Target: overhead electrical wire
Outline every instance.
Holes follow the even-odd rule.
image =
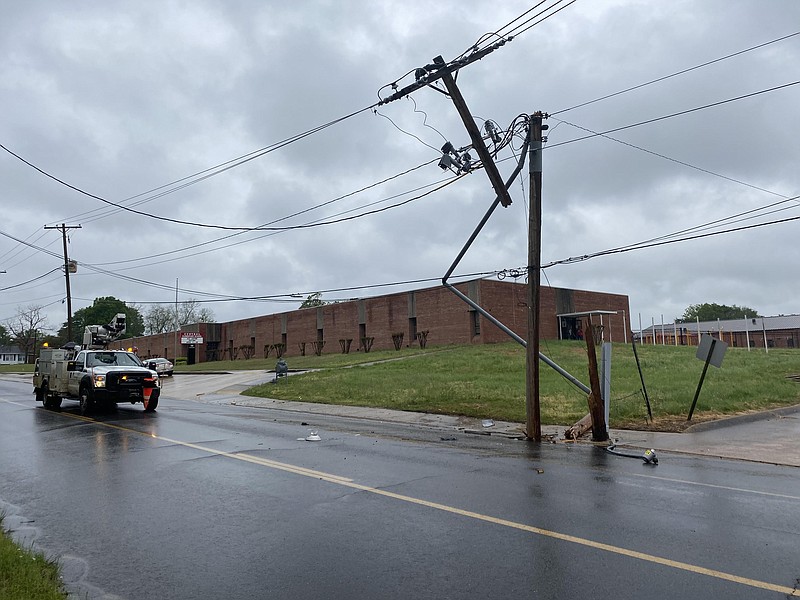
[[[335,198],[279,218],[261,225],[263,227],[293,218],[332,204],[400,177],[433,163],[436,159],[428,161],[382,180]],[[190,250],[222,241],[248,233],[244,231],[239,231],[234,233],[225,235],[214,239],[173,250],[131,259],[97,264],[106,265],[119,264],[147,260]],[[219,250],[271,236],[279,232],[269,232],[257,237],[225,245],[204,252]],[[412,193],[429,186],[422,186],[384,199],[380,202],[399,197],[407,194]],[[360,207],[372,206],[375,202]],[[436,182],[427,185],[435,185]],[[343,213],[328,216],[336,216]],[[185,257],[177,257],[176,260]]]
[[[44,278],[62,269],[64,267],[57,267],[43,274],[29,280],[16,284],[0,288],[0,291],[5,291],[21,287]]]
[[[557,143],[551,143],[546,147],[549,149],[617,132],[685,115],[737,101],[754,97],[759,95],[784,89],[800,84],[800,80],[797,80],[746,94],[711,103],[653,118],[641,121],[631,124],[610,129],[602,132],[576,138]]]
[[[363,217],[406,204],[411,201],[418,199],[428,194],[423,195],[379,210],[369,211],[365,213],[347,218],[328,221],[320,221],[315,223],[281,227],[265,227],[261,226],[251,227],[229,226],[202,223],[180,220],[154,215],[119,205],[69,184],[53,176],[19,156],[0,144],[0,147],[43,174],[55,180],[80,193],[137,214],[155,219],[178,224],[189,225],[197,227],[233,231],[286,231],[328,225]]]
[[[127,267],[119,270],[128,270],[163,264],[186,258],[192,258],[196,256],[247,243],[286,232],[284,230],[280,230],[264,233],[254,238],[246,240],[242,240],[214,248],[207,249],[199,252],[195,252],[190,256],[183,256]],[[381,204],[393,199],[431,187],[435,185],[439,185],[440,182],[434,182],[392,196],[350,209],[325,217],[328,219],[350,213],[354,211]],[[138,261],[142,260],[141,258],[119,261],[115,261],[107,263],[97,263],[106,266],[116,264],[122,264],[134,261]],[[398,203],[380,210],[386,210],[397,207],[404,203]],[[419,199],[425,195],[425,194],[409,199],[405,203],[411,202]],[[426,193],[432,194],[449,183],[438,186],[440,187]],[[309,225],[322,220],[321,218],[308,223]],[[196,248],[204,244],[198,244],[197,243]],[[451,178],[450,183],[455,182]]]
[[[217,299],[195,300],[199,303],[207,303],[237,301],[261,301],[294,302],[301,301],[311,294],[318,294],[336,293],[408,285],[441,281],[441,276],[423,278],[374,284],[358,285],[343,287],[309,291],[284,293],[271,295],[230,297]],[[496,275],[498,271],[486,271],[453,275],[452,277],[459,279],[471,279]],[[134,304],[174,304],[174,301],[135,301]]]
[[[0,148],[35,170],[49,178],[77,192],[122,210],[150,218],[173,223],[214,229],[237,230],[246,231],[259,229],[251,227],[232,227],[181,220],[152,214],[137,210],[86,191],[63,180],[47,172],[0,143]],[[170,193],[199,182],[241,165],[300,140],[329,127],[373,108],[375,104],[353,112],[349,114],[286,139],[242,159],[237,159],[232,164],[222,163],[228,166],[216,169],[211,172],[200,172],[206,174],[170,190]]]
[[[537,21],[530,23],[532,21],[548,11],[551,10],[564,1],[565,0],[559,0],[546,9],[528,19],[522,23],[516,26],[504,35],[509,36],[518,36],[528,31],[563,10],[574,4],[577,0],[572,0],[555,10],[551,12]]]
[[[794,37],[800,35],[800,31],[798,31],[769,41],[704,62],[694,66],[679,70],[668,75],[662,76],[640,84],[635,85],[619,91],[612,93],[562,109],[549,113],[551,117],[555,115],[570,111],[627,93],[668,79],[724,61],[729,59]]]
[[[718,231],[705,233],[674,239],[663,240],[650,243],[605,250],[593,253],[550,262],[542,265],[540,269],[545,269],[560,265],[571,264],[581,262],[602,256],[625,253],[634,251],[676,243],[683,242],[759,228],[767,226],[792,222],[800,220],[800,216],[793,217]]]
[[[564,120],[555,119],[560,124],[564,124],[590,133],[594,136],[602,137],[637,150],[675,163],[698,171],[707,174],[756,190],[780,197],[787,198],[786,196],[777,192],[724,175],[669,156],[608,135]]]

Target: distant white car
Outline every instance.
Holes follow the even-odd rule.
[[[146,367],[157,372],[161,376],[172,376],[173,374],[174,367],[172,362],[165,358],[151,358],[143,361]]]

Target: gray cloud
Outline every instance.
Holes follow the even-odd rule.
[[[376,102],[378,89],[440,54],[448,61],[531,6],[521,1],[466,9],[459,3],[388,2],[84,3],[76,6],[47,1],[11,5],[0,24],[0,93],[3,99],[0,142],[50,173],[93,194],[119,202],[334,120]],[[560,260],[657,237],[776,202],[780,197],[702,171],[709,171],[786,196],[797,195],[798,86],[610,134],[662,157],[602,137],[562,144],[588,134],[570,124],[601,132],[791,82],[800,57],[800,36],[626,94],[564,112],[567,108],[793,32],[800,20],[800,6],[790,0],[653,4],[630,1],[585,2],[581,0],[459,73],[458,83],[474,116],[507,126],[518,114],[541,110],[554,113],[545,154],[543,260]],[[70,235],[70,254],[85,265],[109,263],[101,268],[165,286],[161,289],[82,269],[73,279],[74,309],[108,294],[133,302],[171,301],[176,278],[183,297],[203,297],[183,290],[245,296],[302,292],[442,276],[494,197],[481,171],[433,194],[369,217],[310,229],[247,233],[162,257],[146,258],[236,233],[175,224],[114,209],[56,183],[3,152],[0,163],[3,214],[0,230],[61,255],[60,235],[41,226],[54,223],[83,224]],[[147,195],[127,202],[134,208],[167,218],[231,226],[298,225],[385,207],[413,196],[400,194],[444,179],[435,162],[444,137],[460,147],[469,139],[449,98],[424,88],[408,98],[363,113],[288,146],[179,191],[145,202]],[[547,279],[554,285],[628,293],[635,316],[674,318],[689,304],[706,301],[750,305],[766,314],[799,313],[794,279],[796,222],[547,268]],[[497,212],[458,271],[483,272],[526,264],[527,174],[512,186],[514,205]],[[17,306],[44,304],[54,329],[65,320],[63,278],[57,273],[32,284],[1,292],[0,319],[12,316]],[[26,281],[58,266],[59,259],[0,236],[0,288]],[[293,308],[296,304],[227,302],[210,305],[221,320]],[[330,201],[430,160],[433,164],[358,194]],[[504,177],[514,168],[509,148],[500,157]],[[796,206],[760,220],[798,216]],[[328,294],[346,298],[382,290]]]

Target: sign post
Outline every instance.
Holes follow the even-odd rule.
[[[696,358],[705,361],[704,368],[686,421],[690,421],[694,412],[709,364],[720,369],[728,344],[707,334],[703,334],[698,347]]]

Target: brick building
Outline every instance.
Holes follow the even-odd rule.
[[[453,344],[494,343],[509,340],[506,334],[443,286],[429,288],[343,302],[221,323],[199,323],[184,327],[182,333],[191,332],[202,337],[202,344],[180,343],[180,334],[175,332],[122,340],[113,345],[117,347],[136,346],[140,356],[186,357],[188,363],[270,356],[363,351],[365,344],[376,351],[422,344],[440,345]],[[591,311],[609,311],[602,324],[606,341],[628,339],[625,327],[629,313],[628,297],[624,295],[559,288],[541,287],[540,335],[543,340],[569,338],[577,329],[578,319],[570,314]],[[524,339],[527,331],[527,285],[501,281],[479,279],[455,285],[458,289]]]
[[[766,348],[800,348],[800,315],[779,315],[781,316],[746,318],[727,320],[706,321],[653,325],[636,333],[636,338],[644,344],[685,345],[697,345],[703,334],[708,334],[724,341],[733,347]]]

